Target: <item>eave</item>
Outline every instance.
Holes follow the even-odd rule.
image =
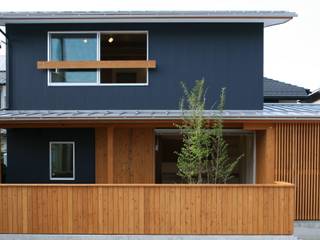
[[[68,126],[94,126],[106,124],[128,124],[132,123],[139,124],[163,124],[172,125],[172,123],[181,121],[184,116],[188,116],[189,112],[183,112],[180,110],[5,110],[0,112],[0,127],[5,128],[12,126],[27,127],[40,125],[65,127]],[[204,111],[205,118],[213,120],[216,114],[220,114],[224,121],[231,123],[232,122],[236,123],[257,121],[260,122],[274,122],[278,121],[285,122],[289,121],[291,122],[320,121],[320,104],[265,104],[263,110],[225,110],[221,113],[215,110],[208,110]]]
[[[0,13],[0,25],[13,24],[38,24],[61,23],[263,23],[265,27],[281,24],[286,22],[297,16],[296,13],[283,11],[125,11],[123,12],[118,12],[4,12]]]

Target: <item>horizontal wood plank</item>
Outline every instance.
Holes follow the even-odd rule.
[[[37,68],[40,69],[125,69],[129,68],[133,69],[142,68],[156,68],[156,61],[154,60],[127,60],[129,61],[121,60],[115,60],[113,61],[38,61],[37,64]]]
[[[294,185],[290,184],[280,183],[276,184],[240,185],[235,184],[225,185],[220,185],[150,184],[42,184],[0,184],[0,233],[87,234],[246,234],[292,234],[294,217]]]

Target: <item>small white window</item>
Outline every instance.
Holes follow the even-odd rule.
[[[75,178],[75,143],[73,142],[50,142],[49,147],[50,155],[49,153],[50,165],[50,180],[74,180]]]

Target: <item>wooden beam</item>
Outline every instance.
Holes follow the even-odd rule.
[[[122,119],[78,119],[42,119],[37,119],[29,120],[23,119],[19,120],[13,119],[0,120],[0,127],[3,128],[79,128],[104,127],[111,124],[117,127],[133,127],[140,126],[138,127],[171,128],[175,128],[175,124],[181,123],[182,121],[177,119],[173,120],[163,119],[132,119],[132,120],[124,118]],[[320,120],[307,120],[309,121],[301,120],[283,121],[269,120],[254,120],[256,121],[239,119],[237,120],[226,120],[223,122],[224,128],[235,128],[249,130],[265,130],[266,126],[270,126],[275,123],[311,123],[316,124],[320,123]],[[260,125],[256,125],[257,123],[261,123]]]
[[[114,143],[114,128],[115,127],[111,126],[109,128],[108,126],[107,133],[107,169],[108,175],[107,173],[108,179],[108,183],[113,183],[114,181]]]
[[[270,123],[262,122],[264,123],[256,122],[245,122],[243,125],[243,129],[248,130],[265,130],[273,126],[273,124],[269,122]]]
[[[109,69],[130,68],[156,68],[156,61],[154,60],[127,60],[129,61],[121,60],[116,60],[114,61],[38,61],[37,64],[37,68],[40,69]]]

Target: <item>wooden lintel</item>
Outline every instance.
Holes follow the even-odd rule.
[[[269,128],[273,127],[273,123],[267,123],[251,122],[245,122],[243,125],[243,129],[248,130],[265,130]]]
[[[37,68],[40,69],[117,69],[122,68],[120,69],[131,68],[156,68],[156,61],[154,60],[117,60],[113,61],[38,61],[37,64]]]

